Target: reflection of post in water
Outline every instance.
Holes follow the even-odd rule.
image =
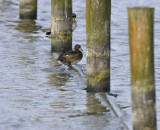
[[[36,20],[29,19],[25,19],[23,20],[16,21],[14,22],[18,23],[15,27],[15,29],[19,31],[20,33],[19,34],[21,35],[15,35],[13,36],[19,39],[19,37],[27,39],[31,40],[28,42],[30,43],[34,41],[37,41],[38,38],[40,38],[34,35],[37,31],[41,29],[41,26],[37,25],[35,21]],[[30,35],[26,35],[22,33],[27,33]]]
[[[110,110],[101,104],[101,102],[97,97],[96,99],[95,93],[94,93],[90,92],[92,93],[87,93],[87,109],[86,114],[91,115],[103,115],[105,111],[106,112],[110,112]]]
[[[86,3],[86,19],[87,43],[87,90],[90,91],[110,91],[110,25],[111,5],[111,0],[87,0]]]
[[[72,0],[51,0],[51,8],[52,18],[51,35],[51,49],[52,51],[57,50],[68,50],[72,49]]]
[[[37,0],[20,0],[20,19],[36,19],[37,17]]]
[[[155,85],[154,72],[154,68],[153,41],[153,29],[154,9],[152,8],[129,8],[128,10],[129,24],[129,36],[130,50],[131,72],[132,95],[132,103],[133,109],[132,113],[133,123],[133,129],[136,130],[156,130],[156,113],[155,92]]]
[[[16,25],[16,30],[17,30],[23,33],[34,33],[38,31],[40,28],[41,30],[41,26],[38,26],[35,21],[35,20],[26,19],[24,20],[17,21],[18,23],[17,27]]]

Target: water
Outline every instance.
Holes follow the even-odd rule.
[[[84,69],[86,64],[86,43],[85,0],[73,0],[73,10],[77,15],[78,26],[77,27],[73,34],[73,46],[78,43],[81,45],[84,52],[84,57],[80,63],[72,69],[68,69],[68,67],[63,65],[55,60],[58,55],[50,53],[51,44],[50,39],[40,37],[44,34],[42,30],[50,26],[50,0],[46,1],[40,0],[38,2],[38,19],[34,21],[30,20],[19,20],[19,0],[1,0],[0,3],[0,66],[0,129],[5,130],[33,130],[43,129],[52,130],[72,129],[93,130],[123,130],[132,129],[131,116],[131,101],[130,78],[129,52],[128,41],[128,32],[127,7],[138,6],[146,6],[155,7],[155,67],[157,103],[157,111],[158,125],[160,125],[160,87],[160,36],[160,13],[160,2],[153,0],[148,1],[142,0],[137,1],[135,0],[131,1],[127,0],[112,1],[111,34],[111,91],[118,94],[117,98],[110,96],[106,98],[104,93],[88,93],[83,89],[86,87],[85,74],[78,70],[80,69]]]

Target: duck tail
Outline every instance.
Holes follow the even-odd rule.
[[[61,61],[63,53],[65,53],[64,49],[58,57],[58,58],[56,59]]]

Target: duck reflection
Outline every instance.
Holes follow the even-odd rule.
[[[49,79],[48,84],[55,87],[60,87],[65,86],[70,76],[70,74],[63,72],[62,73],[60,69],[59,71],[61,72],[57,72],[50,74],[47,78]],[[58,88],[56,89],[61,89],[59,88]],[[57,68],[56,71],[58,70]]]
[[[60,52],[56,52],[52,54],[51,52],[50,64],[50,68],[47,68],[43,70],[50,73],[49,74],[47,78],[50,80],[46,83],[49,84],[51,86],[55,87],[56,89],[61,90],[61,87],[64,87],[68,81],[71,76],[69,72],[68,73],[68,69],[66,68],[61,67],[61,66],[57,61],[57,56],[58,56]]]

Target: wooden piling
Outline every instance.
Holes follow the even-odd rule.
[[[155,92],[155,88],[154,67],[154,42],[153,38],[154,28],[154,9],[152,8],[147,8],[143,7],[143,8],[138,7],[136,8],[128,8],[129,28],[129,36],[130,52],[131,74],[132,96],[132,114],[133,126],[133,130],[155,130],[157,129],[156,124],[156,111]]]
[[[97,92],[104,91],[110,91],[110,26],[111,6],[111,0],[86,0],[86,22],[87,42],[87,91],[93,91]]]
[[[51,34],[51,49],[52,51],[59,50],[71,50],[72,48],[72,0],[51,0],[51,11],[52,15],[51,17],[52,21]]]
[[[20,19],[37,19],[37,0],[20,0]]]

